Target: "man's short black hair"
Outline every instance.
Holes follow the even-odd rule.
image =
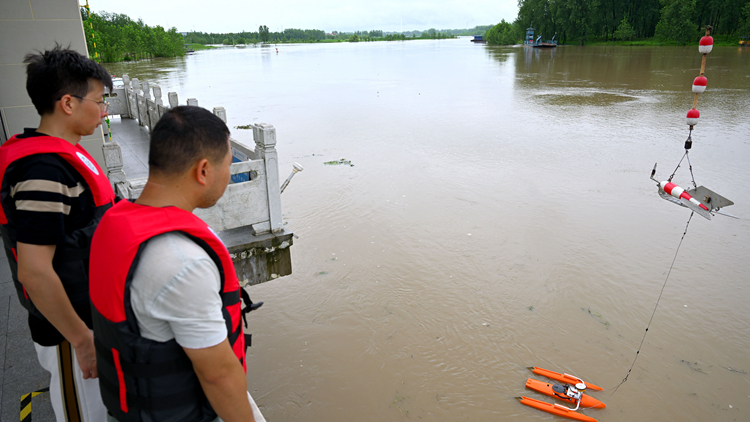
[[[66,94],[84,97],[91,91],[90,80],[98,80],[112,92],[112,78],[105,68],[93,60],[86,57],[75,51],[56,44],[55,48],[36,54],[29,54],[25,56],[24,61],[27,65],[27,79],[26,86],[27,92],[38,113],[42,115],[53,112],[55,102]]]
[[[149,171],[167,175],[176,175],[188,170],[197,161],[205,158],[214,163],[220,163],[225,158],[229,148],[229,129],[221,119],[205,109],[197,106],[178,106],[167,111],[159,120],[151,132],[149,155]]]

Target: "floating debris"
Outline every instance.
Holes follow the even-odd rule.
[[[740,370],[729,367],[722,367],[722,368],[731,372],[734,372],[739,374],[748,375],[748,372],[744,371],[745,370]]]
[[[594,312],[593,313],[589,307],[588,309],[580,308],[585,311],[586,311],[600,323],[602,323],[607,329],[610,327],[610,323],[603,318],[601,314],[598,314]]]
[[[706,372],[698,366],[699,364],[700,363],[696,362],[695,363],[681,359],[680,362],[685,364],[692,370],[703,374],[707,374],[707,372]]]
[[[352,164],[350,160],[347,160],[343,158],[339,160],[337,160],[324,162],[325,165],[348,165],[352,167],[355,165],[353,164]]]

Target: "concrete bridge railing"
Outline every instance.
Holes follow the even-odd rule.
[[[280,183],[276,145],[276,130],[272,125],[261,123],[252,126],[255,148],[251,149],[231,138],[233,161],[231,167],[232,181],[221,199],[212,208],[195,210],[195,214],[205,221],[224,241],[234,258],[239,278],[249,284],[255,284],[281,276],[291,274],[291,261],[289,251],[293,234],[284,230],[280,197]],[[163,104],[161,88],[123,75],[123,86],[118,86],[104,97],[110,105],[109,114],[137,120],[139,125],[151,128],[168,109],[178,105],[177,93],[168,93],[168,105]],[[104,159],[113,188],[120,197],[134,200],[139,197],[146,182],[146,178],[128,179],[123,170],[123,160],[121,148],[116,142],[106,142],[103,147]],[[226,110],[222,107],[215,107],[212,112],[226,122]],[[197,99],[188,99],[188,105],[197,105]]]

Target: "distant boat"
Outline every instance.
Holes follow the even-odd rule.
[[[551,41],[541,41],[542,35],[538,36],[534,41],[534,30],[533,26],[526,29],[526,35],[524,41],[524,46],[536,48],[555,48],[557,45],[556,36],[556,32]]]
[[[471,41],[471,42],[476,43],[487,43],[487,41],[483,39],[483,36],[479,35],[475,35]]]
[[[556,34],[555,34],[552,39],[553,40],[545,41],[541,41],[542,36],[541,35],[537,37],[536,42],[531,46],[534,48],[553,48],[557,47]]]

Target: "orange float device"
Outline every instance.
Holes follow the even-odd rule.
[[[566,396],[564,391],[556,391],[555,389],[556,385],[551,383],[541,381],[529,378],[526,383],[526,387],[546,395],[575,405],[576,401],[574,398]],[[586,394],[582,394],[580,401],[580,406],[586,408],[606,408],[606,404]],[[563,386],[557,386],[558,390]]]
[[[519,397],[522,404],[539,409],[552,414],[584,422],[597,422],[597,420],[572,410],[564,406],[549,403],[526,397]]]
[[[581,379],[572,375],[564,373],[560,373],[552,371],[537,367],[529,367],[533,373],[558,381],[575,385],[576,384],[582,381]],[[585,383],[588,389],[600,391],[604,389],[600,387],[589,383]]]

